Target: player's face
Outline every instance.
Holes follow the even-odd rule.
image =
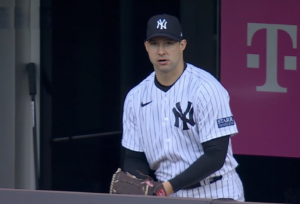
[[[145,42],[145,46],[149,56],[150,60],[152,63],[156,72],[162,72],[164,73],[180,71],[182,71],[178,69],[182,68],[183,70],[183,50],[185,49],[186,45],[186,40],[183,40],[179,42],[166,37],[155,37],[148,40],[150,41]]]

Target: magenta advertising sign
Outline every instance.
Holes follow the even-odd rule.
[[[221,0],[221,57],[220,62],[221,82],[229,92],[230,96],[230,103],[236,121],[238,126],[239,132],[233,139],[233,149],[235,154],[259,155],[287,157],[300,157],[300,29],[300,0]]]

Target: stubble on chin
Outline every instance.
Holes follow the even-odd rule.
[[[154,71],[164,74],[165,72],[165,74],[170,72],[171,70],[170,66],[168,64],[167,66],[165,65],[166,66],[156,65],[154,69],[156,70]]]

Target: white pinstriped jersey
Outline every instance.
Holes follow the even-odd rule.
[[[151,169],[155,170],[155,173],[158,180],[163,181],[169,180],[182,172],[187,168],[204,153],[201,143],[223,136],[236,134],[238,131],[229,106],[229,97],[228,93],[222,85],[209,73],[188,63],[187,67],[180,77],[167,92],[162,91],[154,84],[155,72],[151,73],[148,77],[135,87],[127,94],[124,105],[123,122],[123,132],[122,145],[131,150],[145,153],[147,159]],[[190,190],[180,190],[170,196],[191,197],[208,198],[231,197],[238,200],[243,200],[243,188],[238,176],[234,171],[238,164],[233,157],[232,149],[230,141],[226,158],[223,167],[208,177],[213,177],[219,175],[223,175],[223,179],[209,185]]]

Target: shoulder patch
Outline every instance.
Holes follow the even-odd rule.
[[[219,119],[217,119],[218,127],[220,128],[228,126],[231,126],[235,124],[234,121],[234,120],[233,116],[228,117]]]

